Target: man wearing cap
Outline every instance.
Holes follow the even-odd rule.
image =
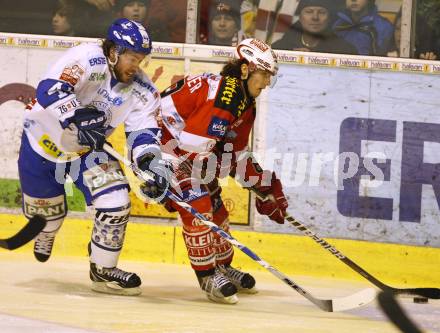
[[[212,5],[210,9],[209,16],[210,21],[209,26],[209,34],[208,43],[215,45],[236,46],[241,39],[239,31],[241,27],[240,9],[240,5],[238,1],[230,0],[217,0]]]
[[[350,44],[335,35],[330,28],[335,7],[333,0],[301,0],[296,10],[296,15],[299,15],[299,20],[291,26],[284,36],[279,40],[273,43],[272,47],[276,49],[294,50],[298,51],[331,53],[346,54],[357,54],[356,49]]]

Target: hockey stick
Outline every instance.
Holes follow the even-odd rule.
[[[395,326],[399,328],[401,332],[406,333],[422,333],[422,331],[413,323],[399,304],[394,297],[392,293],[382,291],[378,295],[378,301],[381,308],[386,315],[391,321]]]
[[[374,289],[369,288],[345,297],[325,300],[316,298],[288,277],[260,258],[252,251],[216,225],[194,209],[194,208],[185,202],[168,190],[165,195],[190,213],[215,232],[225,239],[274,275],[299,293],[321,309],[328,312],[341,311],[352,309],[362,306],[370,302],[377,297]],[[121,162],[143,180],[146,181],[154,179],[150,175],[142,171],[133,163],[121,155],[109,145],[105,143],[104,148],[106,152]]]
[[[384,291],[399,295],[399,294],[406,295],[415,295],[435,299],[440,299],[440,289],[436,288],[396,288],[385,284],[366,271],[339,251],[325,240],[321,238],[301,223],[287,213],[286,212],[285,218],[292,225],[309,237],[344,263],[379,288]],[[254,188],[250,189],[255,192],[258,197],[263,200],[270,200],[264,195]]]
[[[29,222],[17,233],[13,236],[9,238],[5,239],[0,239],[0,247],[6,249],[10,250],[14,250],[26,244],[33,239],[43,230],[46,225],[46,219],[40,215],[36,215],[29,219]]]

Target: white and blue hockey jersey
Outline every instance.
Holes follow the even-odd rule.
[[[34,151],[50,161],[57,162],[61,157],[78,158],[78,154],[73,153],[69,147],[71,142],[66,142],[65,130],[61,127],[61,122],[72,116],[81,106],[92,105],[106,114],[107,120],[107,127],[106,136],[110,135],[117,126],[124,123],[126,133],[142,134],[134,136],[135,140],[128,140],[130,149],[134,160],[145,151],[157,145],[160,140],[160,131],[155,116],[160,110],[160,95],[157,89],[143,71],[136,74],[132,83],[127,84],[116,81],[112,76],[101,46],[94,44],[82,44],[67,51],[50,69],[43,77],[37,88],[36,101],[27,107],[24,120],[24,130]],[[71,136],[66,140],[76,141],[76,136]]]

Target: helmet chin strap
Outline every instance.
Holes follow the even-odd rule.
[[[117,79],[117,78],[114,67],[115,67],[118,62],[119,58],[119,53],[116,49],[114,53],[115,57],[115,59],[116,60],[112,61],[109,56],[108,58],[108,62],[110,70],[111,73],[113,77]]]

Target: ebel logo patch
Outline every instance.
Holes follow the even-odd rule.
[[[225,134],[230,123],[226,120],[213,116],[210,124],[208,128],[208,134],[212,136],[215,136],[220,138],[224,137]]]

